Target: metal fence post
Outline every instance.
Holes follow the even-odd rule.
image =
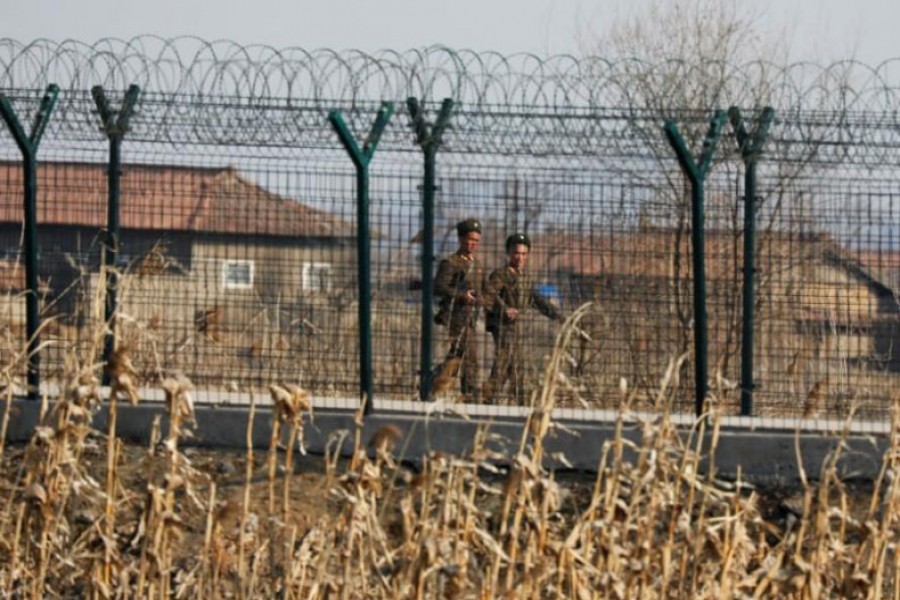
[[[105,244],[106,287],[104,321],[107,329],[104,342],[103,359],[107,364],[115,348],[115,333],[116,329],[114,319],[117,308],[117,291],[118,277],[116,266],[120,243],[120,186],[121,164],[121,145],[140,92],[138,85],[131,85],[126,92],[121,109],[117,111],[111,110],[102,86],[97,85],[91,91],[101,119],[101,129],[109,138],[109,162],[107,175],[108,193],[107,216],[107,228]],[[104,384],[109,385],[109,374],[104,370]]]
[[[426,121],[424,109],[416,98],[412,97],[406,101],[416,136],[416,142],[422,149],[424,157],[422,266],[422,305],[420,365],[420,399],[426,401],[430,399],[431,391],[431,379],[434,285],[433,279],[434,257],[434,193],[436,189],[436,153],[442,142],[442,135],[448,123],[453,106],[453,99],[444,98],[437,118],[432,126]]]
[[[39,332],[40,326],[39,287],[38,274],[39,266],[37,232],[37,153],[41,139],[57,101],[59,89],[55,84],[50,84],[47,88],[38,112],[34,118],[30,135],[26,134],[7,97],[0,93],[0,113],[17,144],[23,157],[24,179],[24,233],[23,244],[27,293],[26,300],[27,372],[28,397],[36,400],[39,396],[40,379]]]
[[[372,361],[371,263],[371,240],[369,218],[369,166],[381,136],[394,111],[394,103],[384,102],[378,112],[369,134],[360,148],[344,120],[340,111],[334,109],[328,114],[328,119],[356,168],[357,182],[357,231],[358,285],[359,301],[358,305],[359,337],[360,390],[364,405],[364,414],[371,412],[374,389],[374,381]]]
[[[753,393],[755,388],[753,363],[754,345],[755,265],[756,245],[756,182],[756,167],[774,115],[774,110],[770,107],[764,107],[755,131],[749,134],[746,130],[740,110],[733,106],[728,111],[745,167],[744,190],[744,238],[742,312],[741,381],[741,415],[750,416],[753,410]]]
[[[726,117],[725,111],[717,110],[712,120],[704,142],[699,164],[694,159],[687,147],[677,125],[671,120],[667,120],[664,125],[664,131],[670,144],[675,152],[680,166],[692,185],[692,242],[694,287],[693,294],[695,350],[695,412],[698,417],[702,415],[708,390],[708,335],[706,301],[705,266],[704,209],[704,184]]]

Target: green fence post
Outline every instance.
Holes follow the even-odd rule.
[[[0,94],[0,114],[15,140],[23,157],[24,179],[24,235],[23,244],[27,293],[26,298],[27,373],[28,398],[36,400],[39,396],[40,379],[39,332],[40,327],[39,286],[38,275],[39,267],[37,230],[37,153],[41,139],[58,98],[59,87],[51,83],[47,88],[38,112],[35,116],[30,135],[26,134],[9,100],[4,94]]]
[[[676,153],[680,166],[692,185],[692,241],[694,288],[695,382],[695,412],[698,417],[702,415],[706,396],[708,391],[708,334],[706,304],[704,218],[704,185],[726,117],[725,112],[717,109],[712,120],[707,134],[704,140],[699,165],[686,147],[684,140],[676,124],[671,120],[667,120],[664,125],[664,131],[670,144]]]
[[[140,92],[138,85],[131,85],[126,92],[120,111],[114,111],[110,107],[102,86],[92,87],[92,95],[101,119],[101,130],[107,135],[109,142],[109,161],[107,177],[108,191],[107,220],[107,230],[105,240],[106,291],[104,321],[107,328],[104,343],[103,359],[107,364],[115,348],[115,324],[114,319],[117,308],[117,291],[118,277],[116,266],[120,243],[120,186],[121,164],[121,145]],[[104,370],[103,381],[107,386],[110,382],[108,373]]]
[[[422,149],[424,157],[423,198],[423,215],[422,266],[422,307],[420,363],[420,399],[426,401],[431,398],[431,375],[433,327],[434,275],[434,194],[436,190],[436,153],[441,144],[443,133],[449,121],[453,106],[453,99],[444,99],[434,124],[430,126],[426,119],[424,109],[416,98],[412,97],[406,100],[416,138],[416,142]]]
[[[753,395],[755,388],[753,363],[754,343],[755,267],[756,243],[756,213],[757,203],[756,182],[756,167],[774,115],[774,110],[770,107],[765,107],[762,112],[756,129],[751,135],[746,131],[740,110],[733,106],[728,111],[745,167],[743,287],[742,294],[742,336],[741,359],[741,415],[750,416],[753,411]]]
[[[359,337],[360,392],[364,403],[364,415],[372,410],[374,387],[372,359],[371,265],[371,240],[369,218],[369,166],[381,136],[393,113],[394,105],[385,101],[378,112],[369,134],[365,140],[361,149],[344,120],[340,111],[332,110],[327,117],[356,168],[357,180],[357,231],[358,285],[359,301],[358,305]]]

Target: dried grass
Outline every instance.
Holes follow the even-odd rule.
[[[706,459],[715,453],[719,415],[714,408],[688,432],[676,428],[668,417],[685,356],[671,360],[653,396],[643,399],[623,382],[617,435],[603,447],[591,486],[568,487],[544,466],[544,440],[557,426],[552,415],[566,389],[558,374],[590,308],[584,306],[561,327],[538,389],[532,395],[530,417],[515,455],[497,454],[489,430],[480,431],[466,456],[431,453],[414,470],[397,460],[404,432],[389,426],[364,439],[361,413],[354,432],[352,458],[341,467],[335,450],[345,438],[337,437],[326,458],[330,513],[301,527],[295,516],[306,509],[297,499],[292,477],[303,454],[303,427],[310,417],[309,394],[295,384],[272,384],[271,437],[267,460],[257,473],[251,438],[257,403],[252,399],[247,434],[247,457],[240,503],[227,500],[211,474],[197,470],[181,447],[191,433],[194,418],[191,383],[183,377],[165,377],[167,427],[157,422],[137,477],[121,478],[121,445],[115,435],[114,407],[119,397],[134,399],[131,388],[138,383],[131,350],[122,347],[106,367],[114,384],[110,398],[101,398],[97,381],[102,365],[69,361],[65,394],[46,410],[19,461],[5,463],[0,520],[0,594],[10,598],[578,598],[897,598],[900,567],[896,545],[900,520],[900,393],[893,397],[893,424],[889,448],[864,511],[851,510],[847,488],[838,476],[840,445],[818,474],[803,473],[803,488],[796,514],[780,523],[766,519],[757,491],[741,481],[720,481]],[[652,403],[659,416],[639,424],[642,443],[626,435],[626,415],[638,401]],[[106,432],[91,428],[91,417],[103,401],[109,403],[111,419]],[[250,497],[257,477],[266,483],[266,500],[255,504]],[[91,459],[102,455],[101,479]]]

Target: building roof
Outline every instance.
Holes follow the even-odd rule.
[[[534,245],[538,252],[540,265],[534,264],[532,268],[566,272],[580,276],[615,277],[674,278],[678,272],[681,277],[689,276],[692,270],[692,242],[689,230],[679,233],[672,229],[653,228],[645,230],[584,235],[550,232],[540,235]],[[705,234],[705,265],[707,278],[711,280],[732,280],[740,276],[743,258],[743,238],[732,233],[710,231]],[[789,262],[803,259],[802,253],[821,248],[823,241],[820,237],[804,238],[768,234],[760,235],[756,268],[762,270],[776,266],[782,269]]]
[[[121,180],[121,228],[126,229],[177,231],[205,233],[289,237],[355,237],[355,225],[332,214],[270,192],[243,177],[232,167],[206,168],[157,165],[130,165],[124,165]],[[38,165],[38,225],[64,225],[104,228],[107,224],[107,166],[103,164],[45,162]],[[23,170],[20,162],[0,162],[0,222],[22,223]]]

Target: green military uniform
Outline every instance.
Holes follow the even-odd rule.
[[[453,359],[459,360],[459,371],[462,393],[473,398],[478,397],[479,371],[477,345],[474,338],[476,321],[481,303],[469,304],[465,302],[464,297],[468,291],[472,290],[479,299],[483,298],[484,272],[482,264],[475,257],[466,255],[458,251],[440,260],[434,284],[435,295],[439,298],[439,309],[435,316],[435,322],[448,327],[449,339],[449,350],[444,364]],[[458,230],[461,236],[470,231],[480,231],[480,224],[473,219],[459,223]],[[440,372],[441,366],[435,371]]]
[[[491,333],[495,343],[495,356],[489,380],[485,387],[484,397],[487,402],[495,400],[508,382],[512,381],[514,398],[521,403],[525,401],[524,374],[524,366],[521,349],[521,332],[517,322],[525,308],[534,307],[550,319],[561,320],[562,316],[549,300],[537,291],[536,282],[530,274],[517,271],[509,266],[492,271],[486,285],[486,303],[488,307],[486,319],[486,330]],[[518,319],[510,319],[505,312],[511,308],[516,309],[519,313]]]

